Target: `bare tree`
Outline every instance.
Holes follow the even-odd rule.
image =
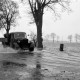
[[[70,1],[68,0],[28,0],[31,10],[32,16],[33,14],[34,22],[36,23],[37,29],[37,36],[38,46],[36,47],[41,48],[43,48],[43,44],[42,43],[43,39],[42,38],[42,29],[43,19],[44,9],[48,9],[48,8],[52,10],[56,17],[57,16],[58,16],[56,9],[56,6],[59,5],[59,6],[58,6],[60,10],[60,5],[64,10],[70,10],[69,5]],[[25,0],[21,0],[23,1]]]
[[[75,39],[77,44],[78,40],[80,40],[80,35],[79,34],[75,34]]]
[[[34,42],[36,48],[37,41],[37,37],[36,32],[35,34],[32,30],[30,34],[31,35],[29,35],[32,41]]]
[[[51,33],[51,36],[53,40],[54,43],[56,35],[55,33]]]
[[[69,35],[68,38],[71,44],[72,40],[72,35]]]
[[[75,34],[75,39],[77,44],[78,38],[78,34]]]
[[[45,36],[45,40],[47,40],[48,41],[50,37],[50,35],[48,34],[46,35]]]
[[[0,29],[4,28],[6,30],[7,36],[7,38],[11,27],[11,26],[15,26],[16,21],[16,17],[17,17],[19,12],[18,11],[18,7],[17,3],[13,2],[15,1],[7,0],[0,0],[0,5],[1,3],[0,10],[1,14],[0,15]]]

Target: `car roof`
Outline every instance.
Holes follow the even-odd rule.
[[[23,33],[27,34],[24,32],[10,32],[12,33],[8,33],[11,34],[22,33]]]

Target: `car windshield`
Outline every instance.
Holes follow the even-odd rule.
[[[26,33],[15,33],[14,37],[17,38],[26,38]]]

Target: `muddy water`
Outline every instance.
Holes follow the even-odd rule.
[[[35,53],[23,52],[19,52],[17,53],[0,53],[0,80],[27,80],[25,79],[30,80],[42,80],[41,67],[41,63],[40,65],[41,61],[40,63],[41,57],[41,53],[39,54]]]
[[[54,52],[56,51],[51,52],[43,50],[44,51],[36,51],[32,53],[28,52],[24,52],[12,53],[6,53],[0,54],[0,80],[80,80],[80,60],[79,56],[75,56],[74,54],[65,52],[66,51],[62,52],[58,52],[60,51]]]

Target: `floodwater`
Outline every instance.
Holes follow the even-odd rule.
[[[31,52],[25,51],[26,52],[20,51],[16,53],[12,52],[13,53],[0,53],[0,80],[80,80],[80,46],[66,46],[65,50],[62,52],[59,51],[59,47],[55,47],[57,46],[53,47],[49,47],[41,51],[37,50],[33,51],[35,52]]]
[[[41,73],[41,60],[40,62],[41,58],[41,53],[35,53],[37,52],[32,53],[31,51],[31,53],[27,51],[28,52],[24,52],[12,53],[0,53],[1,57],[0,55],[0,80],[44,80],[42,79],[43,75]]]

